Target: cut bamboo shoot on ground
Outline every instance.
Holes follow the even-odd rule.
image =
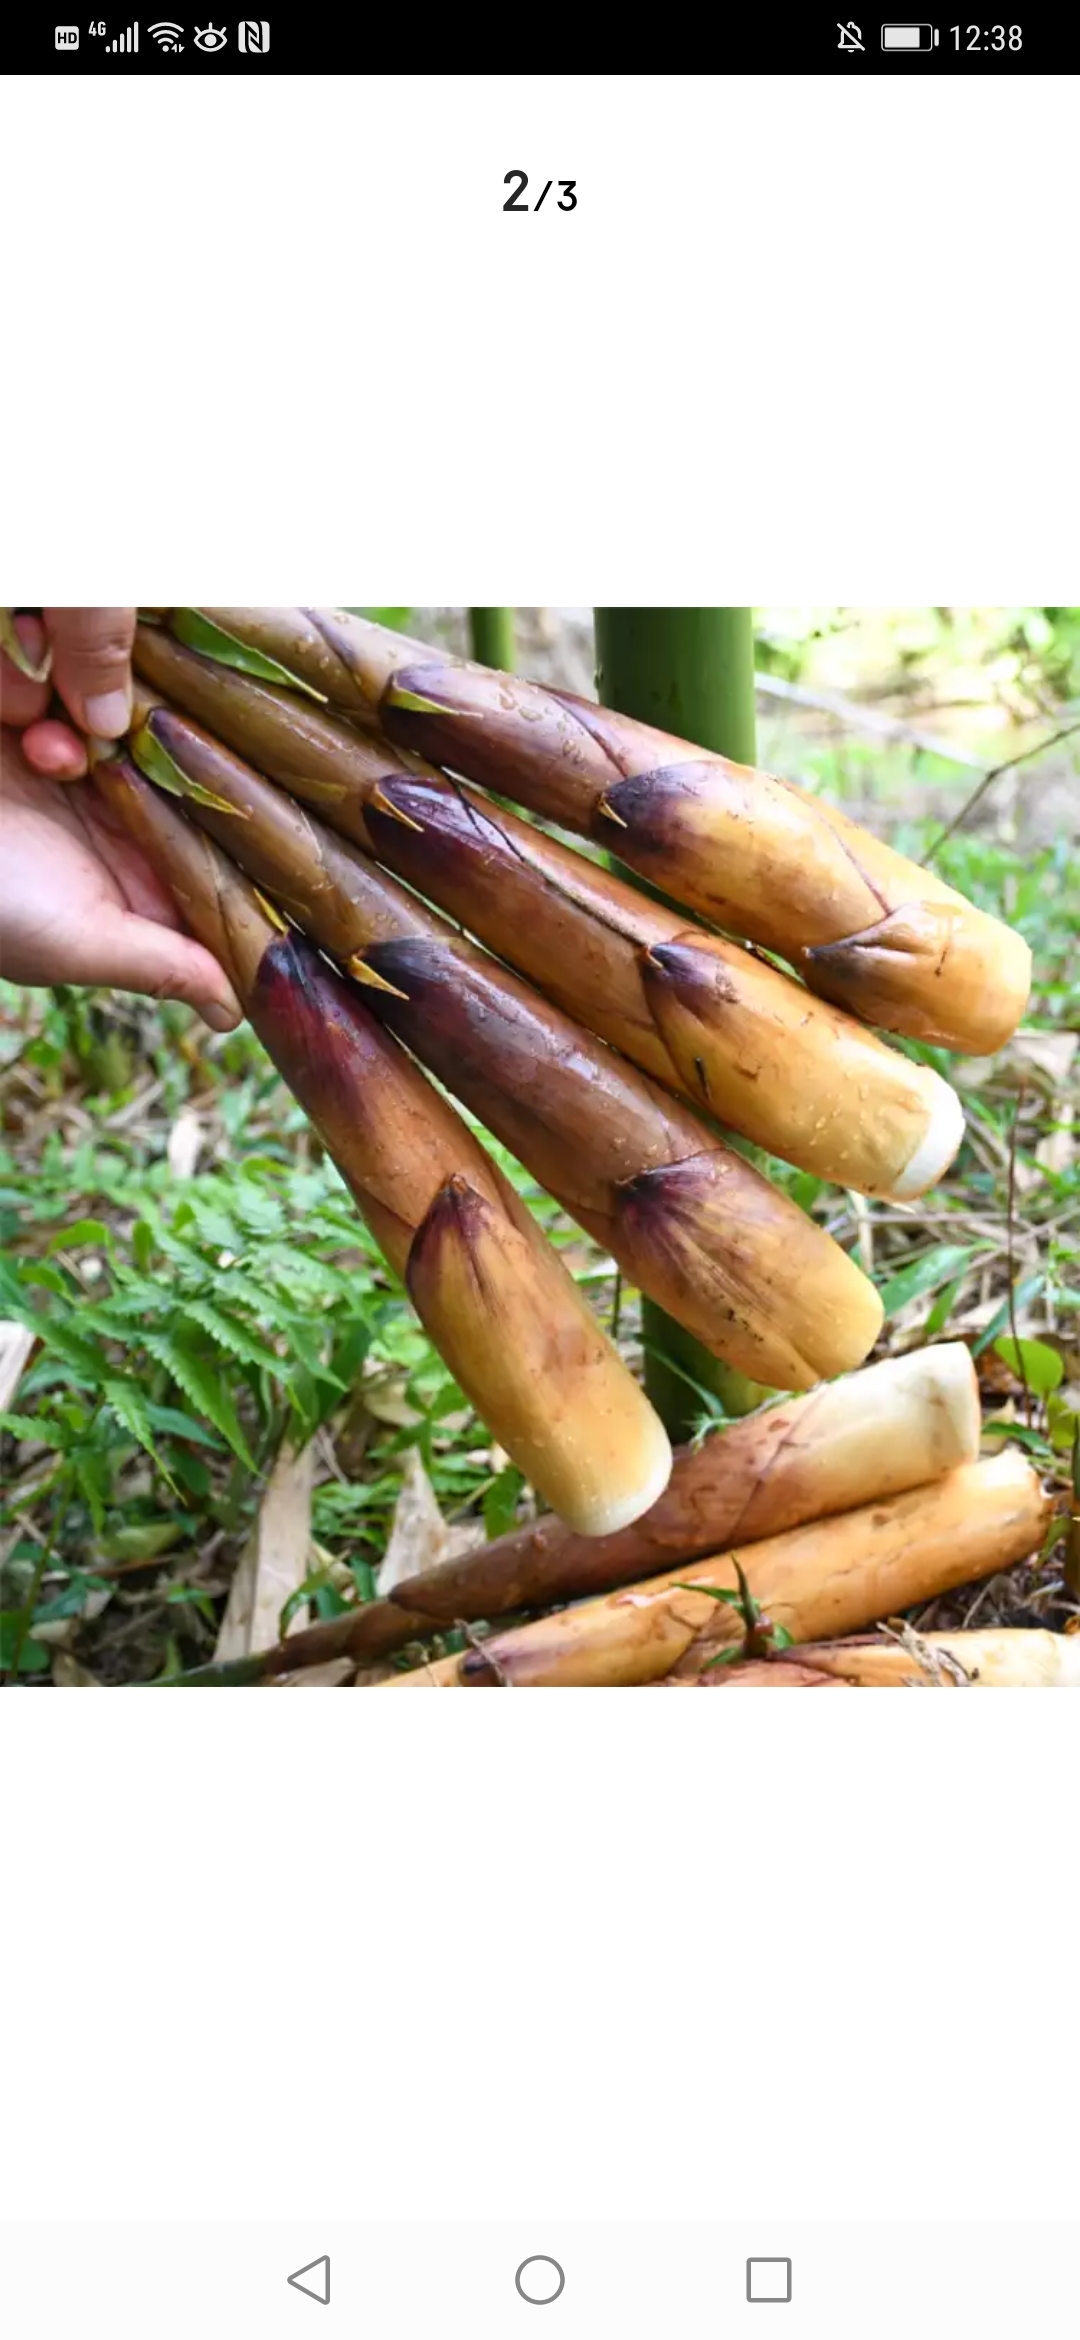
[[[579,852],[377,737],[363,737],[316,706],[207,662],[156,629],[140,630],[139,668],[240,753],[448,913],[571,1015],[655,1078],[766,1150],[812,1173],[869,1194],[908,1199],[936,1182],[957,1150],[963,1130],[961,1103],[937,1073],[890,1049],[855,1020],[744,949],[695,927]],[[166,745],[170,717],[157,716]]]
[[[585,1535],[614,1532],[652,1505],[667,1482],[671,1460],[667,1434],[518,1196],[451,1109],[321,957],[279,919],[219,850],[130,766],[117,761],[98,768],[97,784],[175,895],[191,930],[223,964],[256,1031],[323,1138],[392,1267],[403,1278],[427,1331],[496,1438],[561,1515]]]
[[[804,1523],[897,1495],[977,1458],[980,1434],[979,1387],[970,1354],[962,1343],[945,1343],[880,1363],[711,1434],[699,1446],[678,1452],[667,1490],[634,1529],[587,1541],[549,1517],[397,1584],[391,1596],[309,1629],[299,1645],[304,1666],[349,1653],[361,1664],[453,1625],[606,1591],[729,1547],[758,1542]],[[270,1673],[293,1661],[292,1643],[260,1670]]]
[[[718,1355],[767,1386],[798,1390],[861,1362],[881,1329],[881,1301],[874,1287],[837,1243],[682,1105],[558,1009],[182,715],[154,706],[135,730],[134,754],[149,775],[194,788],[189,809],[310,934],[363,984],[373,1012],[449,1087],[647,1292]]]
[[[1039,1546],[1051,1509],[1035,1471],[1019,1453],[1008,1451],[992,1460],[964,1465],[930,1486],[737,1549],[750,1592],[772,1627],[781,1627],[799,1644],[834,1639],[1024,1558]],[[733,1554],[698,1563],[492,1637],[462,1655],[399,1677],[386,1688],[452,1686],[609,1687],[639,1685],[678,1673],[696,1678],[710,1658],[740,1641],[739,1612],[713,1595],[738,1589]]]
[[[910,1634],[903,1639],[887,1636],[801,1647],[797,1659],[809,1669],[856,1687],[934,1686],[939,1687],[1022,1688],[1080,1687],[1080,1636],[1039,1629],[994,1629]],[[783,1666],[787,1652],[776,1662]]]
[[[1021,937],[820,800],[771,775],[730,762],[583,699],[459,661],[345,613],[328,610],[218,610],[203,613],[234,635],[243,625],[293,674],[311,673],[333,704],[378,724],[395,740],[568,828],[593,837],[669,895],[724,929],[762,944],[794,964],[811,988],[868,1022],[977,1055],[992,1054],[1012,1034],[1025,1008],[1031,981],[1030,949]]]

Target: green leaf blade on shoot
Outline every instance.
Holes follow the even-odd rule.
[[[168,794],[195,802],[236,819],[244,819],[248,816],[187,775],[152,731],[148,722],[144,722],[133,734],[130,742],[133,759],[146,778]]]
[[[36,662],[27,650],[17,630],[13,612],[6,608],[0,610],[0,647],[19,673],[28,680],[40,684],[48,680],[52,666],[52,645],[47,643],[41,659]]]
[[[182,644],[214,662],[255,679],[300,692],[322,705],[326,704],[325,694],[269,656],[245,644],[197,610],[186,608],[172,612],[171,631]]]

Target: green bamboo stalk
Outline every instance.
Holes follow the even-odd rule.
[[[605,705],[750,767],[755,763],[756,741],[752,611],[748,608],[701,609],[596,609],[597,692]],[[710,1392],[729,1415],[745,1415],[771,1393],[714,1356],[652,1300],[642,1302],[646,1388],[671,1437],[687,1439],[702,1409],[695,1387]],[[760,1152],[747,1148],[753,1160],[761,1167]]]
[[[516,650],[515,645],[515,612],[511,609],[483,609],[473,608],[468,611],[471,654],[476,661],[489,667],[507,672],[514,671]]]

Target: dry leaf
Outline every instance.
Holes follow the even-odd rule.
[[[14,1320],[0,1320],[0,1411],[11,1410],[12,1401],[34,1345],[36,1336],[32,1328]]]
[[[376,1576],[376,1589],[379,1597],[386,1597],[401,1581],[438,1565],[447,1558],[448,1530],[417,1447],[407,1448],[403,1460],[402,1483],[396,1501],[388,1546]]]
[[[274,1688],[315,1688],[345,1686],[346,1682],[351,1682],[355,1672],[355,1662],[346,1656],[273,1678],[266,1686]]]
[[[54,1686],[62,1688],[87,1687],[103,1687],[98,1678],[65,1650],[58,1650],[52,1662],[52,1678]]]
[[[166,1150],[169,1169],[175,1178],[185,1180],[193,1175],[206,1133],[202,1120],[190,1107],[184,1106],[170,1129]]]
[[[1036,1089],[1050,1095],[1059,1094],[1069,1075],[1080,1039],[1076,1032],[1055,1033],[1023,1030],[1016,1032],[1006,1048],[993,1057],[962,1059],[953,1066],[950,1077],[956,1087],[966,1090],[978,1090],[992,1080],[995,1086]]]
[[[366,1408],[378,1423],[397,1428],[415,1427],[423,1417],[406,1399],[407,1378],[404,1374],[392,1378],[382,1373],[378,1378],[364,1384],[363,1395]]]
[[[307,1575],[309,1564],[313,1456],[310,1444],[298,1452],[289,1445],[282,1445],[267,1481],[255,1526],[238,1562],[215,1652],[217,1662],[226,1662],[273,1646],[278,1640],[281,1608]],[[302,1606],[290,1622],[290,1633],[307,1622]]]

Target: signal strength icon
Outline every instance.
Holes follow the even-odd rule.
[[[183,28],[173,23],[161,22],[148,28],[151,36],[163,51],[172,52],[182,51],[182,41],[181,36]]]
[[[108,44],[108,53],[130,53],[138,51],[139,43],[139,29],[136,23]]]

